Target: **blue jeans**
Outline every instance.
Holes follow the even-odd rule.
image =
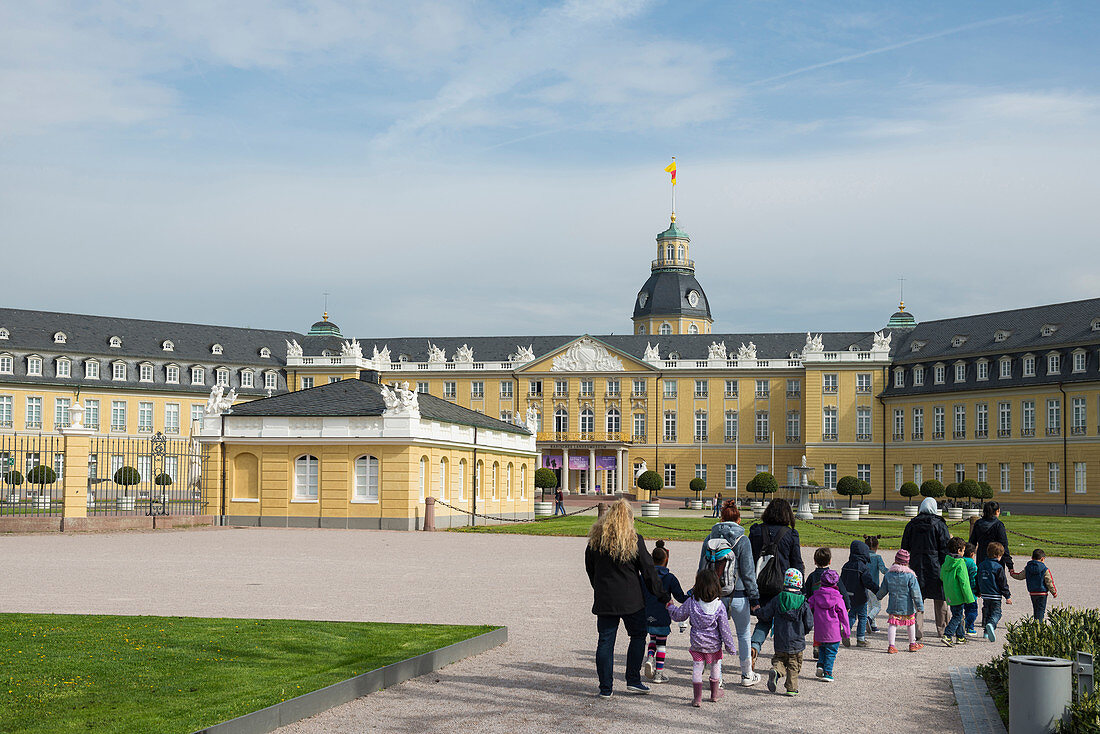
[[[856,640],[865,640],[866,634],[868,620],[867,615],[867,602],[852,606],[849,612],[849,623],[851,628],[856,631]]]
[[[1033,616],[1038,621],[1044,621],[1048,599],[1048,595],[1044,594],[1042,595],[1035,595],[1031,596],[1031,599],[1033,607]]]
[[[628,615],[597,615],[598,641],[596,651],[596,667],[599,680],[600,693],[611,693],[613,688],[613,658],[618,626],[621,619],[630,638],[627,653],[625,678],[628,686],[641,683],[641,667],[646,646],[647,632],[647,624],[644,608]]]
[[[734,625],[741,671],[743,677],[751,673],[750,642],[750,627],[751,621],[750,600],[744,597],[729,596],[721,599],[726,606],[727,612]]]
[[[867,610],[868,626],[871,631],[877,631],[876,619],[881,609],[881,600],[874,596],[870,597],[867,603]]]
[[[965,619],[965,629],[967,632],[971,632],[975,630],[975,625],[978,615],[978,603],[975,601],[964,605]]]
[[[1002,599],[983,599],[982,620],[983,629],[987,624],[991,624],[996,628],[1002,616]]]
[[[964,620],[964,604],[950,605],[951,617],[945,629],[944,634],[945,638],[958,638],[965,637]]]
[[[820,643],[819,650],[818,667],[822,668],[826,676],[832,676],[834,663],[837,655],[840,643],[838,642],[832,642],[830,643]]]
[[[772,621],[764,622],[758,620],[752,633],[751,640],[751,647],[760,652],[772,628]],[[760,604],[763,605],[763,599]]]
[[[555,506],[554,515],[560,514],[565,515],[566,513],[563,502],[559,501],[556,501]]]

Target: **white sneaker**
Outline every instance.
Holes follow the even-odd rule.
[[[655,684],[659,684],[664,683],[668,681],[668,677],[663,670],[660,671],[656,671],[651,681]]]
[[[761,680],[760,674],[754,671],[748,676],[743,676],[741,679],[741,685],[744,687],[750,687],[754,685]]]
[[[643,666],[643,672],[646,677],[653,680],[655,673],[655,658],[652,656],[647,656]]]

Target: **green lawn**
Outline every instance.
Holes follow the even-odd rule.
[[[1010,551],[1017,557],[1029,557],[1034,547],[1041,547],[1051,556],[1087,558],[1100,558],[1100,517],[1020,516],[1001,517],[1009,531]],[[896,513],[892,515],[875,514],[857,522],[838,520],[814,520],[815,525],[800,520],[796,525],[803,546],[847,547],[855,536],[878,534],[884,536],[880,543],[881,549],[897,549],[901,539],[886,536],[901,536],[907,519]],[[460,528],[456,532],[510,533],[538,535],[585,536],[594,520],[594,513],[549,519],[536,522]],[[648,539],[702,540],[715,521],[708,517],[639,518],[635,522],[638,532]],[[965,538],[969,535],[969,522],[947,521],[953,533]],[[1071,543],[1098,543],[1093,547],[1077,547],[1048,541],[1061,541]],[[1013,531],[1041,538],[1039,542],[1013,535]],[[747,521],[744,526],[749,527],[754,521]]]
[[[487,632],[491,627],[276,620],[28,614],[0,614],[0,726],[1,730],[58,734],[64,732],[190,732],[279,702],[365,672]]]

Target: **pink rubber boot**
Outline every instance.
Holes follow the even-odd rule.
[[[693,701],[692,703],[693,707],[700,707],[702,699],[702,690],[703,690],[701,682],[697,683],[693,682]]]
[[[720,681],[712,679],[709,680],[711,693],[710,702],[716,702],[725,694],[719,687]]]

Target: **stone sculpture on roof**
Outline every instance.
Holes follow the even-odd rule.
[[[381,386],[381,395],[385,404],[384,417],[407,417],[420,418],[418,393],[409,389],[409,382],[404,382]]]
[[[883,331],[874,332],[874,337],[872,351],[889,351],[892,339],[892,333],[886,333],[885,336]]]
[[[300,344],[295,340],[286,341],[287,351],[287,358],[296,357],[301,357],[303,354],[303,350]]]
[[[708,359],[713,360],[726,360],[728,355],[726,346],[724,342],[720,344],[716,342],[712,342],[708,349]]]
[[[823,352],[824,350],[822,334],[814,336],[807,332],[806,341],[803,351],[803,353],[814,352]]]
[[[539,413],[535,407],[532,406],[527,408],[525,419],[525,426],[530,433],[537,434]]]
[[[659,351],[659,343],[655,345],[650,345],[647,341],[647,346],[644,355],[644,361],[655,362],[660,360]]]
[[[474,360],[474,350],[464,343],[462,346],[456,349],[453,359],[454,363],[472,363]]]
[[[528,347],[524,347],[517,345],[517,351],[513,354],[509,355],[509,361],[516,363],[525,363],[534,361],[535,357],[533,350],[533,345],[529,345]]]
[[[203,412],[206,417],[221,415],[229,411],[237,396],[235,389],[231,389],[226,394],[222,385],[214,385],[211,390],[208,400]]]
[[[757,360],[757,352],[755,344],[751,341],[748,344],[742,343],[738,350],[737,357],[740,360]]]
[[[583,337],[571,345],[565,352],[554,358],[551,371],[583,371],[587,372],[606,371],[623,371],[624,367],[620,359],[612,355],[605,347],[589,337]]]
[[[374,344],[372,357],[373,361],[388,364],[390,361],[390,352],[387,346],[385,344],[380,352],[375,344]]]
[[[428,345],[428,364],[442,364],[446,362],[446,355],[444,350],[436,345],[432,344],[429,340]]]
[[[358,340],[353,339],[348,341],[343,342],[341,346],[341,354],[343,358],[358,359],[363,359],[363,354],[361,345]]]

